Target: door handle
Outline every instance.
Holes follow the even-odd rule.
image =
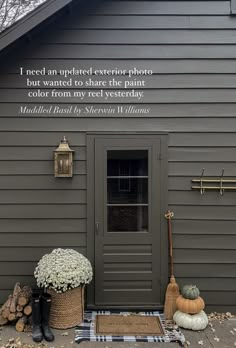
[[[98,222],[96,222],[95,225],[96,235],[99,235],[99,227],[100,223]]]

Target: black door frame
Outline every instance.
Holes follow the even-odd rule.
[[[161,142],[161,151],[158,159],[161,159],[161,171],[160,175],[161,181],[161,219],[160,223],[161,243],[161,294],[162,304],[164,304],[164,298],[166,286],[168,282],[168,244],[166,222],[164,215],[168,206],[167,199],[168,185],[167,187],[168,171],[168,159],[167,155],[168,147],[168,133],[164,132],[126,132],[122,131],[98,132],[86,132],[87,144],[87,258],[90,260],[94,270],[95,256],[95,202],[94,198],[95,190],[95,139],[100,138],[121,138],[122,136],[136,139],[140,136],[149,138],[152,137],[157,137]],[[95,303],[95,283],[93,279],[87,288],[87,308],[92,309],[100,309]],[[107,307],[103,306],[104,310]]]

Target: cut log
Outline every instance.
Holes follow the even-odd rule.
[[[10,313],[8,317],[8,321],[14,321],[16,318],[16,313]]]
[[[8,323],[8,319],[4,318],[0,315],[0,326],[4,325]]]
[[[18,304],[16,308],[17,312],[23,312],[23,306],[19,305]]]
[[[12,299],[12,295],[9,295],[7,301],[2,305],[1,310],[1,314],[4,319],[7,319],[10,313],[10,307]]]
[[[21,311],[20,311],[16,313],[16,317],[19,318],[21,318],[23,316],[23,312]]]
[[[22,295],[20,296],[19,296],[18,300],[18,304],[22,306],[22,307],[26,306],[29,302],[29,298]]]
[[[16,331],[21,332],[23,332],[26,325],[28,319],[27,316],[24,316],[18,320],[16,324]]]
[[[29,303],[29,305],[25,306],[23,310],[24,314],[28,316],[31,315],[32,311],[32,307]]]
[[[18,300],[18,298],[21,292],[20,284],[21,283],[17,282],[14,287],[13,295],[12,298],[10,306],[10,312],[14,313],[16,312],[16,308]]]
[[[5,310],[5,309],[10,307],[12,298],[12,295],[9,295],[7,300],[6,301],[2,306],[1,308],[1,312]]]
[[[3,310],[1,314],[2,317],[6,319],[7,319],[10,314],[10,310],[11,309],[7,308]]]
[[[29,303],[31,297],[32,291],[30,287],[28,286],[24,286],[22,289],[20,294],[19,295],[18,300],[18,304],[24,307],[25,306]]]

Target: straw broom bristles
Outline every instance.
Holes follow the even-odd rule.
[[[176,300],[179,295],[179,287],[175,280],[174,274],[173,259],[173,255],[172,236],[171,223],[171,219],[174,215],[173,212],[168,211],[165,215],[168,221],[168,229],[169,249],[170,263],[171,271],[171,275],[169,284],[168,284],[165,297],[164,312],[165,319],[170,320],[172,320],[174,314],[177,309],[176,304]]]
[[[176,300],[179,295],[179,287],[175,280],[175,277],[171,275],[170,282],[167,287],[165,298],[164,313],[165,319],[170,320],[174,319],[173,318],[174,313],[177,311]]]

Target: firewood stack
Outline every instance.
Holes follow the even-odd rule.
[[[31,297],[32,291],[29,286],[25,286],[21,288],[19,282],[17,282],[14,287],[13,293],[8,296],[8,298],[1,308],[0,311],[0,325],[4,325],[10,322],[15,323],[16,330],[19,332],[27,331],[31,323],[31,312],[32,314]]]

